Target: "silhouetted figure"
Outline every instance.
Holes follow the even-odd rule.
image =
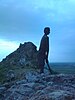
[[[48,62],[48,58],[49,50],[49,37],[48,36],[50,32],[50,28],[49,27],[45,27],[44,30],[44,34],[41,40],[38,54],[38,65],[40,69],[40,73],[43,73],[44,72],[44,68],[45,62],[46,60],[46,64]]]

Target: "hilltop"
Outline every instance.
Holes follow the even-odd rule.
[[[37,47],[31,42],[26,42],[23,44],[20,43],[19,48],[16,49],[18,50],[16,50],[7,56],[5,56],[7,57],[3,59],[0,63],[1,67],[2,66],[8,67],[9,65],[9,67],[14,66],[22,67],[25,66],[23,67],[28,66],[32,66],[30,65],[34,63],[36,65],[35,63],[37,58],[36,56],[38,51],[37,52]]]
[[[58,74],[52,74],[52,75],[47,71],[46,70],[43,74],[39,74],[38,72],[37,63],[37,52],[38,54],[37,47],[31,42],[25,42],[24,44],[20,44],[19,47],[19,48],[4,58],[0,64],[0,100],[75,100],[75,75],[73,74],[62,74],[56,73]]]
[[[38,54],[37,47],[31,42],[26,42],[23,44],[20,43],[19,47],[16,49],[18,50],[16,50],[7,56],[5,56],[7,57],[3,59],[0,63],[0,81],[3,82],[7,80],[5,79],[9,79],[10,76],[11,76],[11,77],[15,75],[16,78],[19,78],[17,77],[22,78],[20,77],[21,75],[22,74],[28,70],[34,69],[33,70],[37,69],[37,52]],[[9,74],[14,74],[12,76]],[[8,75],[9,77],[7,77]]]

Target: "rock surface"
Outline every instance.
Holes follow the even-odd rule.
[[[18,49],[12,53],[8,55],[5,59],[2,60],[2,62],[0,62],[0,66],[10,67],[15,66],[16,66],[19,67],[17,66],[21,67],[25,67],[28,66],[26,67],[30,66],[33,67],[34,64],[34,68],[36,66],[37,62],[37,51],[38,53],[37,48],[32,42],[26,42],[23,44],[20,43],[20,45]]]
[[[7,85],[4,85],[0,86],[0,98],[1,98],[0,100],[75,100],[75,75],[59,74],[54,75],[50,75],[47,73],[42,74],[38,74],[37,72],[32,71],[30,72],[25,73],[25,76],[23,80],[17,81],[16,81],[12,84],[11,85],[8,89],[6,86]]]
[[[0,82],[4,83],[6,80],[7,82],[10,81],[21,78],[23,77],[23,73],[25,73],[25,71],[32,69],[30,68],[37,69],[37,52],[38,54],[37,47],[31,42],[26,42],[23,44],[20,43],[20,44],[19,48],[7,56],[5,56],[7,57],[3,59],[0,63]]]
[[[0,63],[0,79],[4,79],[2,83],[0,83],[0,100],[75,100],[75,74],[59,74],[51,75],[47,72],[46,72],[43,74],[39,74],[37,70],[31,70],[31,68],[36,68],[37,64],[37,54],[38,52],[36,46],[31,42],[25,42],[24,44],[20,44],[19,48],[15,51],[9,55],[1,62]],[[29,69],[26,69],[27,68]]]

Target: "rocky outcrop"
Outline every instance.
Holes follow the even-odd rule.
[[[8,67],[15,66],[24,67],[29,66],[33,67],[34,65],[34,68],[37,64],[37,47],[31,42],[25,42],[24,44],[20,44],[19,48],[17,50],[10,54],[4,59],[3,60],[0,64],[1,65],[6,67],[10,66]]]
[[[20,43],[19,49],[18,47],[17,50],[16,50],[7,56],[5,56],[7,57],[3,59],[0,63],[0,82],[3,83],[7,81],[7,82],[10,81],[14,81],[16,79],[21,79],[23,75],[22,74],[26,71],[28,71],[26,69],[30,70],[31,69],[35,69],[33,70],[37,69],[37,52],[38,54],[37,47],[31,42],[26,42],[23,44]]]
[[[19,48],[15,51],[9,55],[1,62],[0,63],[0,76],[1,80],[3,78],[5,79],[3,83],[4,84],[0,84],[0,100],[75,100],[75,75],[69,74],[59,74],[49,75],[51,74],[47,71],[44,72],[46,73],[40,74],[39,74],[37,69],[30,70],[30,68],[36,68],[37,64],[37,54],[38,52],[36,47],[33,43],[29,42],[25,42],[24,44],[20,44]],[[26,69],[26,67],[28,68],[29,66],[29,69]],[[4,76],[5,74],[5,78]]]
[[[20,81],[17,81],[12,84],[11,85],[8,89],[6,86],[7,85],[0,86],[0,96],[1,100],[75,100],[75,75],[60,74],[54,75],[50,75],[47,73],[43,74],[39,74],[36,72],[32,71],[30,72],[29,72],[24,75],[24,79]]]

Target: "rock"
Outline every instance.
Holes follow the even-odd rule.
[[[37,72],[31,71],[27,73],[25,73],[25,78],[24,80],[16,81],[15,83],[5,90],[4,91],[1,97],[4,100],[75,100],[75,75],[71,75],[61,74],[56,75],[42,74],[38,74]]]
[[[0,100],[3,100],[4,96],[5,95],[3,95],[6,90],[6,87],[2,86],[0,88]]]
[[[30,82],[35,82],[37,79],[37,75],[36,74],[38,73],[35,73],[32,71],[27,73],[26,74],[25,76],[27,81]]]
[[[37,84],[34,84],[33,89],[36,91],[41,90],[45,88],[45,85],[39,83],[35,83]]]
[[[10,81],[15,80],[15,74],[13,70],[9,70],[6,76],[7,81]]]
[[[17,81],[16,84],[17,85],[23,84],[27,83],[27,80],[19,80],[21,81]]]
[[[5,100],[10,100],[10,99],[14,100],[18,99],[19,100],[23,99],[24,97],[28,98],[27,97],[29,98],[34,92],[34,90],[30,87],[25,84],[21,84],[19,85],[13,86],[7,90],[8,91],[4,94],[6,94],[5,97],[6,98],[8,98]]]
[[[28,86],[23,84],[19,86],[16,90],[16,92],[22,95],[26,96],[30,96],[32,92],[33,93],[34,93],[33,89],[29,87],[26,87]]]
[[[32,87],[36,84],[33,82],[31,83],[27,83],[23,85],[30,88],[34,88]]]
[[[28,68],[29,66],[29,70],[31,68],[36,68],[37,64],[37,54],[38,52],[36,46],[31,42],[25,42],[24,44],[20,44],[19,48],[15,51],[9,55],[1,62],[0,63],[1,69],[3,68],[4,73],[1,74],[4,75],[5,75],[7,79],[6,83],[3,83],[3,85],[0,84],[0,100],[75,100],[75,75],[63,74],[57,74],[51,75],[45,71],[45,73],[41,74],[40,74],[34,70],[33,71],[31,70],[27,71],[26,69],[27,72],[24,71],[23,68]],[[23,70],[23,73],[20,73],[18,81],[16,78],[17,75],[14,73],[17,73],[16,69],[22,69],[19,71]]]
[[[26,67],[27,64],[28,66],[27,61],[29,63],[29,67],[30,65],[34,67],[37,66],[37,51],[38,53],[37,48],[32,42],[25,42],[24,44],[20,44],[19,48],[10,54],[4,59],[0,62],[1,67],[2,66],[9,67],[7,66],[11,67],[15,66],[20,67]]]
[[[23,64],[24,66],[26,62],[26,58],[25,60],[26,56],[25,58],[21,58],[19,61],[19,63],[22,67]]]
[[[5,86],[7,90],[9,88],[14,84],[10,83],[7,82],[3,84],[4,88]]]
[[[0,86],[0,94],[4,92],[6,89],[6,88],[2,86],[1,88]]]

